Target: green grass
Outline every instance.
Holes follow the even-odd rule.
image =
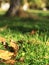
[[[4,15],[6,12],[6,11],[0,8],[0,15]]]
[[[36,20],[31,18],[27,18],[13,17],[8,18],[10,17],[6,17],[0,16],[0,36],[5,37],[3,38],[7,38],[6,39],[9,44],[9,40],[12,39],[16,42],[17,42],[20,47],[19,52],[18,50],[18,54],[15,59],[18,60],[22,57],[24,57],[24,62],[17,61],[19,62],[15,63],[15,65],[48,65],[49,63],[49,19],[47,19],[43,18],[39,19]],[[38,31],[34,34],[30,34],[32,30]],[[0,48],[3,49],[5,49],[1,46]],[[0,65],[5,65],[1,63],[0,63]]]
[[[49,10],[46,11],[42,10],[31,10],[33,9],[29,10],[26,12],[33,14],[44,17],[45,16],[47,16],[48,18],[49,14]]]

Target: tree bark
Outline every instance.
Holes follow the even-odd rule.
[[[2,0],[1,2],[0,0],[0,8],[1,6]]]
[[[15,16],[19,9],[20,5],[20,0],[10,0],[10,7],[8,11],[7,11],[5,15],[8,16]]]

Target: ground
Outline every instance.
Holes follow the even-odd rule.
[[[47,13],[46,11],[46,13],[42,12],[37,14],[38,13],[32,13],[31,11],[31,16],[29,13],[30,16],[28,18],[14,17],[9,17],[11,18],[8,17],[0,16],[0,37],[1,37],[5,38],[7,43],[10,44],[10,40],[14,40],[14,42],[15,42],[19,45],[19,49],[16,56],[15,56],[14,60],[16,60],[15,64],[13,65],[49,65],[49,18],[48,20],[49,16]],[[4,46],[0,45],[0,49],[3,50],[5,50],[3,47]],[[2,64],[6,65],[6,64],[2,62],[1,64],[0,62],[0,65],[4,65]],[[6,50],[10,50],[11,49],[6,49]],[[35,12],[37,12],[36,10]]]

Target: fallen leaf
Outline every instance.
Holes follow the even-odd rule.
[[[0,58],[6,60],[12,59],[10,58],[15,54],[8,51],[2,50],[0,50]]]
[[[17,43],[15,43],[12,39],[10,42],[10,46],[14,48],[15,51],[18,51],[19,47]]]
[[[36,32],[37,31],[33,30],[29,33],[32,35],[36,33]]]
[[[14,60],[8,60],[4,62],[9,63],[13,65],[16,61]]]

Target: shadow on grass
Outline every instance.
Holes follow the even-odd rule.
[[[34,30],[38,30],[38,29],[42,31],[45,30],[47,31],[47,28],[49,31],[48,27],[49,29],[49,21],[47,20],[42,19],[40,20],[36,20],[32,18],[26,18],[14,17],[6,17],[0,16],[0,27],[8,26],[7,27],[7,29],[10,29],[12,31],[16,31],[14,32],[18,31],[24,33],[29,32],[34,29]]]
[[[29,32],[33,30],[33,28],[28,27],[18,26],[14,27],[16,26],[12,27],[10,27],[10,30],[13,31],[17,31],[23,33]]]

